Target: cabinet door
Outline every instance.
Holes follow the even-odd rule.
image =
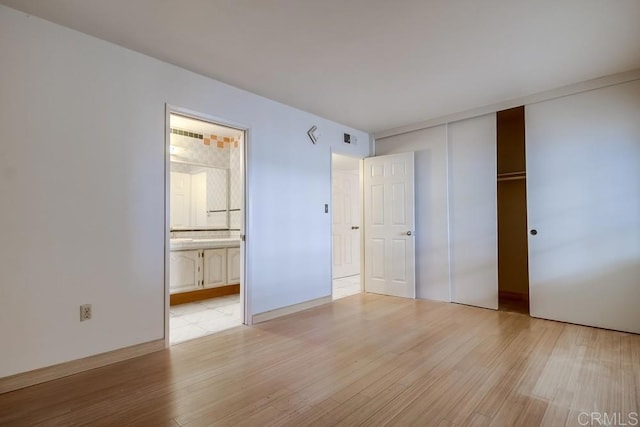
[[[170,253],[170,292],[175,293],[187,291],[192,291],[198,289],[202,270],[202,259],[199,251],[175,251]]]
[[[240,247],[235,247],[233,248],[227,248],[227,284],[236,284],[240,283]]]
[[[226,272],[227,268],[226,255],[226,249],[212,249],[204,250],[204,287],[207,288],[222,286],[226,284]]]

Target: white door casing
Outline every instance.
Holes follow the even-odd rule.
[[[234,270],[237,274],[240,291],[240,317],[245,324],[251,324],[252,312],[247,264],[247,255],[249,248],[246,224],[250,203],[248,177],[249,162],[247,152],[249,148],[250,130],[248,126],[199,113],[183,108],[166,104],[165,115],[165,238],[165,290],[167,294],[165,301],[165,344],[169,347],[169,294],[174,293],[171,287],[171,277],[173,268],[171,260],[170,243],[171,229],[178,226],[173,223],[175,216],[173,202],[175,198],[174,188],[175,178],[170,169],[171,165],[170,151],[171,135],[170,123],[173,114],[180,115],[222,126],[233,128],[242,132],[238,146],[239,150],[233,150],[238,157],[237,166],[238,186],[240,195],[236,199],[239,203],[233,207],[240,210],[232,218],[236,220],[230,225],[228,212],[225,216],[223,224],[228,227],[232,225],[239,228],[241,239],[239,248],[235,248],[239,253],[234,262]],[[200,256],[200,272],[196,279],[196,289],[198,289],[198,277],[202,280],[204,273],[204,258]],[[207,225],[214,226],[221,225],[217,219],[212,221],[207,214]],[[228,275],[228,260],[225,259],[225,282]],[[224,171],[225,183],[229,183],[229,171]],[[190,219],[190,211],[183,213],[184,218]],[[185,199],[190,201],[190,183],[189,179],[189,194]],[[218,210],[216,206],[210,209],[207,205],[206,210]],[[227,193],[225,199],[229,200],[231,194]],[[206,186],[210,185],[208,176]],[[182,206],[189,205],[183,202]]]
[[[374,157],[364,159],[364,209],[365,291],[369,292],[415,299],[414,184],[414,152]]]
[[[334,170],[332,174],[333,198],[333,279],[360,274],[360,193],[359,170],[351,171]]]

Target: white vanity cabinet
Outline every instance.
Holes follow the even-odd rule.
[[[233,247],[231,248],[227,248],[227,284],[236,284],[240,283],[240,247]]]
[[[227,249],[222,248],[220,249],[207,249],[203,251],[204,266],[203,283],[203,288],[209,288],[227,285]]]
[[[189,250],[175,250],[170,252],[170,294],[238,284],[240,283],[240,247],[229,247],[227,248],[220,248]]]
[[[201,255],[201,251],[197,250],[188,250],[186,251],[178,251],[170,252],[170,293],[174,293],[197,290],[200,286],[203,267]]]

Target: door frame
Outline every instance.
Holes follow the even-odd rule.
[[[364,247],[364,186],[363,188],[364,157],[360,157],[335,151],[332,146],[329,153],[330,179],[330,202],[329,206],[330,224],[330,240],[331,238],[330,251],[331,291],[331,296],[333,301],[333,277],[334,273],[333,269],[334,259],[333,230],[333,208],[334,204],[333,183],[333,175],[334,171],[333,164],[333,155],[335,154],[356,159],[358,160],[359,180],[359,214],[361,226],[360,227],[360,248],[359,252],[360,262],[360,292],[364,292],[364,271],[365,266]]]
[[[244,133],[242,148],[240,155],[240,169],[241,187],[243,191],[242,197],[243,215],[241,215],[240,236],[240,298],[241,318],[244,325],[251,325],[252,321],[251,310],[251,296],[250,276],[248,272],[248,251],[250,240],[247,236],[247,225],[251,223],[250,208],[250,196],[248,151],[250,144],[251,131],[249,126],[212,115],[165,103],[165,121],[164,174],[164,218],[165,222],[164,229],[164,288],[165,292],[164,303],[164,334],[165,348],[170,348],[170,321],[169,317],[170,303],[170,293],[169,278],[170,264],[169,260],[170,252],[170,138],[171,134],[170,123],[170,114],[176,114],[194,119],[240,130]]]

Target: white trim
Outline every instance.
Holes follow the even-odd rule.
[[[235,122],[219,117],[176,106],[170,104],[166,104],[167,108],[169,108],[171,113],[177,114],[183,116],[197,120],[204,121],[219,125],[226,127],[232,128],[241,131],[247,131],[248,127],[242,124]]]
[[[165,346],[165,339],[160,339],[99,354],[50,366],[2,378],[0,378],[0,394],[5,393],[23,388],[57,379],[122,361],[158,351],[164,350]]]
[[[334,200],[333,183],[334,173],[333,160],[334,154],[333,147],[330,147],[329,154],[329,158],[330,172],[329,176],[330,196],[328,213],[330,217],[329,219],[330,225],[330,257],[329,261],[330,265],[330,291],[331,299],[334,300],[334,288],[333,284],[334,278],[334,246],[333,237],[334,225],[333,220]]]
[[[241,268],[240,287],[241,297],[243,301],[241,304],[241,316],[244,324],[248,325],[252,325],[251,309],[250,288],[250,282],[248,272],[248,264],[247,259],[248,249],[247,225],[253,217],[252,213],[251,198],[249,194],[250,189],[249,184],[249,176],[248,157],[250,134],[250,130],[248,127],[244,129],[243,144],[241,154],[241,187],[243,191],[242,197],[243,211],[241,218],[240,234],[245,236],[240,242],[241,248]]]
[[[451,224],[451,212],[450,183],[451,179],[450,172],[450,154],[449,131],[449,124],[445,124],[445,153],[446,157],[445,159],[446,181],[446,210],[447,214],[446,218],[447,226],[447,246],[448,268],[448,301],[452,303],[454,292],[452,288],[453,284],[452,271],[452,247]]]
[[[169,276],[170,262],[170,137],[171,133],[170,124],[170,115],[173,109],[169,104],[165,104],[165,141],[164,158],[165,162],[164,177],[164,188],[165,192],[164,205],[165,224],[164,233],[164,314],[164,348],[170,348],[170,321],[169,317],[170,303],[170,280]]]
[[[427,120],[409,125],[394,128],[375,133],[374,135],[375,139],[381,139],[428,128],[444,124],[480,116],[523,105],[528,105],[592,90],[636,80],[640,80],[640,69],[635,69],[627,72],[606,76],[553,89],[546,91],[480,107]]]
[[[364,201],[364,158],[360,158],[359,163],[359,187],[360,191],[359,193],[360,215],[360,285],[360,292],[365,292],[365,248],[364,229],[365,225],[364,218],[364,212],[365,208]]]
[[[253,315],[253,324],[260,323],[291,314],[316,307],[322,305],[327,304],[332,302],[332,296],[328,295],[323,297],[291,305],[277,309]]]

